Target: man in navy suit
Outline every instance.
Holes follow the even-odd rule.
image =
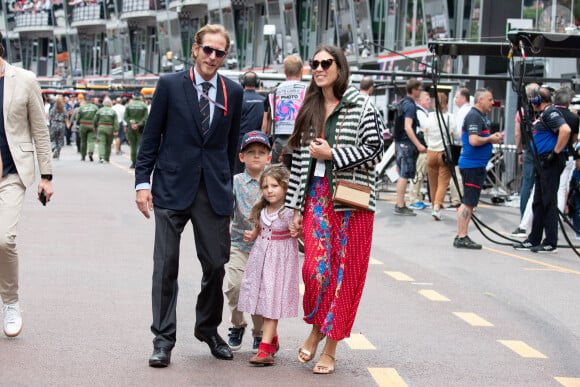
[[[201,287],[196,306],[195,338],[208,344],[212,354],[219,359],[232,360],[234,355],[216,331],[222,320],[223,300],[222,285],[230,248],[229,220],[233,210],[233,192],[232,185],[234,162],[236,156],[243,95],[242,87],[216,72],[226,59],[231,41],[226,30],[221,25],[206,25],[196,33],[192,50],[195,65],[190,69],[161,77],[157,84],[148,120],[145,127],[135,169],[136,204],[147,219],[154,208],[155,221],[154,264],[152,292],[154,351],[148,362],[151,367],[167,367],[170,362],[171,352],[176,340],[176,314],[180,237],[187,222],[192,221],[197,254],[203,271]],[[153,183],[149,180],[153,172]]]

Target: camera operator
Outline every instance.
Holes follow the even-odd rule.
[[[538,253],[557,252],[558,231],[557,193],[561,174],[566,162],[566,147],[571,133],[571,129],[558,109],[552,105],[550,92],[547,88],[537,87],[532,98],[533,111],[540,112],[539,117],[533,122],[533,138],[536,146],[531,148],[540,160],[540,170],[536,169],[535,178],[535,188],[532,207],[534,215],[531,232],[526,240],[513,246],[517,250],[528,250]],[[545,238],[542,242],[542,235],[545,229]]]

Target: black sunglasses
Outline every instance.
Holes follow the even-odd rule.
[[[216,49],[208,46],[200,45],[205,55],[210,56],[211,56],[214,51],[215,53],[217,58],[222,58],[226,56],[227,52],[223,50],[219,49]]]
[[[323,70],[328,70],[334,61],[334,59],[328,59],[324,60],[320,60],[322,61],[315,60],[311,60],[309,61],[311,69],[314,70],[316,70],[319,66],[320,65],[321,66]]]

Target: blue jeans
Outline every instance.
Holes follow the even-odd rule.
[[[534,183],[534,161],[532,152],[528,151],[523,151],[523,158],[522,179],[520,191],[520,219],[522,218],[528,201],[531,195],[531,191]]]

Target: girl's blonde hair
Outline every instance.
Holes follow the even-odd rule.
[[[259,182],[260,190],[262,189],[262,185],[266,177],[270,177],[276,180],[284,189],[286,191],[288,190],[290,173],[284,164],[275,164],[266,168],[261,175]],[[262,210],[269,204],[266,200],[262,195],[258,201],[254,205],[251,211],[250,220],[254,223],[254,227],[258,228],[260,223],[260,214]]]

